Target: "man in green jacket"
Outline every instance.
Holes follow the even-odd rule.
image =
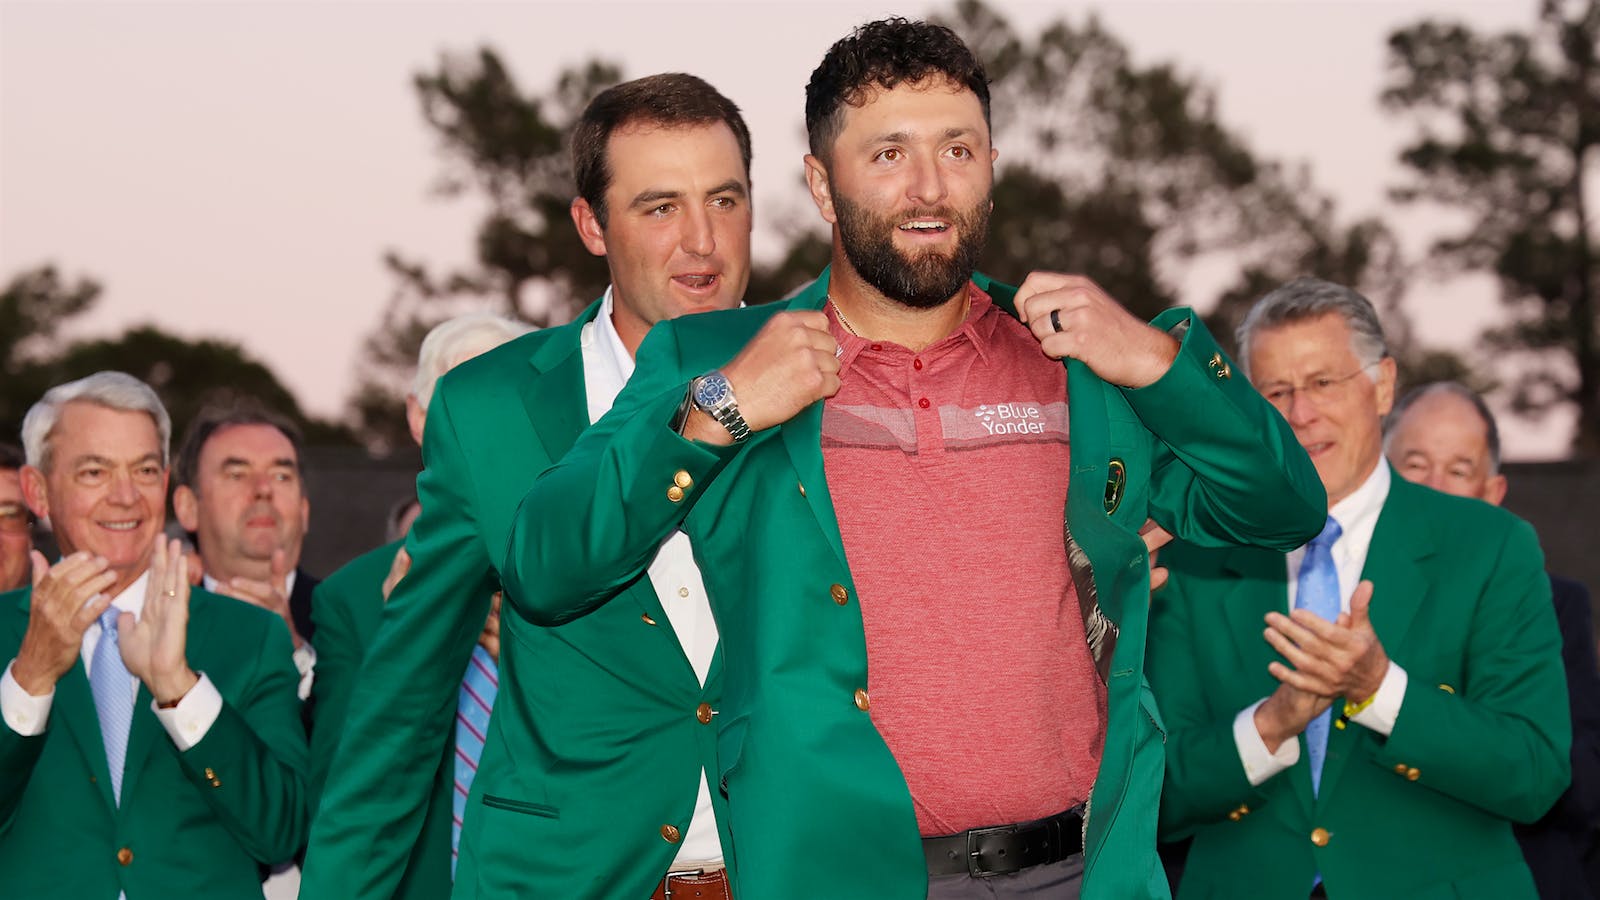
[[[378,631],[387,597],[410,566],[401,539],[360,555],[316,586],[312,607],[318,675],[313,687],[310,784],[311,807],[314,813],[334,760],[362,659]],[[450,895],[453,869],[452,819],[467,799],[456,790],[457,743],[452,732],[439,759],[422,825],[393,896],[399,900],[423,900]],[[427,411],[437,381],[448,369],[529,332],[527,325],[490,313],[470,313],[447,320],[431,329],[421,344],[413,390],[407,396],[407,418],[414,441],[422,445]],[[498,615],[493,610],[479,639],[485,669],[492,672],[498,663]],[[459,717],[455,732],[465,727]],[[469,605],[470,598],[460,598],[462,605]]]
[[[35,514],[49,518],[64,557],[52,567],[35,551],[33,586],[0,596],[0,658],[9,660],[0,683],[0,866],[5,896],[74,900],[155,900],[168,897],[261,898],[259,866],[288,860],[306,834],[304,775],[306,748],[286,625],[272,612],[190,587],[179,544],[162,540],[171,420],[152,389],[128,374],[101,372],[49,390],[24,418],[23,493]]]
[[[313,827],[300,896],[325,900],[390,897],[422,823],[433,780],[458,710],[458,689],[499,579],[498,568],[516,505],[539,471],[558,460],[619,391],[633,368],[632,354],[652,324],[665,318],[738,304],[748,281],[750,231],[749,134],[735,105],[697,77],[675,74],[643,78],[604,91],[588,106],[571,139],[578,196],[571,210],[585,247],[607,259],[612,287],[573,322],[523,337],[458,366],[441,380],[429,406],[418,494],[422,511],[406,541],[412,567],[392,594],[349,699],[344,731]],[[553,897],[649,897],[670,874],[673,894],[725,884],[725,814],[706,774],[717,770],[711,712],[722,691],[717,636],[692,553],[685,540],[662,540],[648,554],[649,575],[617,586],[608,612],[556,629],[513,615],[502,615],[498,691],[464,817],[453,896],[470,898]]]
[[[1180,885],[1180,897],[1343,898],[1418,900],[1437,898],[1533,898],[1537,895],[1510,824],[1538,819],[1568,784],[1570,729],[1561,647],[1537,538],[1529,525],[1503,510],[1397,479],[1383,458],[1381,421],[1393,403],[1396,368],[1372,304],[1348,288],[1307,277],[1283,286],[1257,301],[1239,330],[1250,380],[1285,417],[1314,463],[1329,496],[1325,524],[1315,541],[1288,554],[1250,548],[1225,551],[1179,543],[1162,553],[1171,581],[1152,599],[1149,675],[1170,728],[1162,822],[1168,838],[1194,837]]]
[[[655,543],[680,529],[693,541],[724,639],[727,685],[718,716],[719,761],[738,859],[736,895],[751,898],[1162,897],[1167,888],[1155,855],[1155,812],[1162,771],[1162,727],[1142,677],[1149,567],[1141,532],[1148,519],[1200,543],[1294,547],[1318,528],[1324,499],[1309,463],[1280,419],[1241,381],[1194,316],[1177,309],[1146,326],[1083,277],[1033,273],[1018,291],[972,273],[986,234],[993,174],[986,76],[971,52],[946,28],[894,19],[867,24],[832,47],[807,86],[808,186],[834,237],[831,269],[790,302],[662,323],[640,348],[638,372],[612,411],[536,484],[519,509],[504,567],[507,606],[539,622],[579,622],[614,610],[611,593],[637,575]]]

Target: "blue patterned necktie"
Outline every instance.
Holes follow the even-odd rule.
[[[475,646],[460,688],[456,721],[452,840],[452,878],[458,855],[464,812],[483,748],[489,720],[498,689],[498,672],[496,662],[482,646]]]
[[[125,760],[134,703],[132,676],[123,661],[119,646],[118,621],[121,611],[113,607],[108,609],[98,618],[102,631],[92,655],[90,683],[106,754],[114,798],[119,806]]]
[[[1330,550],[1342,534],[1342,528],[1330,515],[1322,532],[1308,544],[1298,574],[1295,608],[1309,610],[1327,621],[1335,621],[1341,611],[1341,594],[1337,570]],[[1331,721],[1331,706],[1308,724],[1305,732],[1314,796],[1319,789]]]

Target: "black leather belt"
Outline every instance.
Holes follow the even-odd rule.
[[[1016,872],[1029,867],[1061,861],[1082,851],[1083,816],[1081,806],[1048,818],[1010,825],[975,829],[952,835],[924,838],[923,842],[929,875],[969,874],[978,877]]]

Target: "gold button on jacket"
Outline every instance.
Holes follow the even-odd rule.
[[[689,473],[685,470],[678,470],[674,476],[674,484],[678,487],[686,490],[693,486],[693,480]]]
[[[685,494],[684,490],[675,484],[667,489],[667,496],[669,500],[675,503],[680,501],[684,498]]]
[[[676,843],[680,841],[681,837],[681,831],[675,826],[670,824],[666,824],[661,827],[660,832],[663,839],[670,843]]]
[[[1311,832],[1310,838],[1312,843],[1319,848],[1326,847],[1329,843],[1331,836],[1330,832],[1326,828],[1318,827]]]
[[[856,706],[863,711],[867,711],[870,707],[870,699],[866,690],[862,689],[857,689],[854,693],[854,701]]]
[[[841,585],[836,583],[830,586],[830,595],[837,604],[844,605],[848,602],[849,591]]]
[[[696,710],[696,718],[703,724],[709,724],[712,720],[714,711],[709,703],[701,703]]]
[[[117,852],[117,859],[120,865],[127,866],[133,861],[133,854],[130,848],[124,847]]]

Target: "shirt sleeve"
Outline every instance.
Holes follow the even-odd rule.
[[[12,674],[13,659],[0,676],[0,715],[11,730],[22,737],[31,737],[39,735],[45,731],[53,704],[54,689],[43,695],[33,696],[22,688]]]
[[[1385,675],[1371,703],[1363,710],[1349,719],[1353,722],[1385,736],[1390,735],[1396,723],[1404,698],[1408,682],[1408,676],[1404,669],[1391,659]]]
[[[191,749],[203,740],[220,714],[223,706],[223,700],[219,692],[206,674],[201,672],[197,684],[171,709],[162,709],[152,700],[152,709],[180,752]]]
[[[1275,753],[1268,750],[1253,721],[1254,712],[1265,702],[1264,698],[1239,712],[1234,721],[1233,730],[1235,741],[1244,770],[1251,786],[1259,786],[1273,776],[1290,768],[1298,762],[1300,754],[1298,739],[1285,740]]]

